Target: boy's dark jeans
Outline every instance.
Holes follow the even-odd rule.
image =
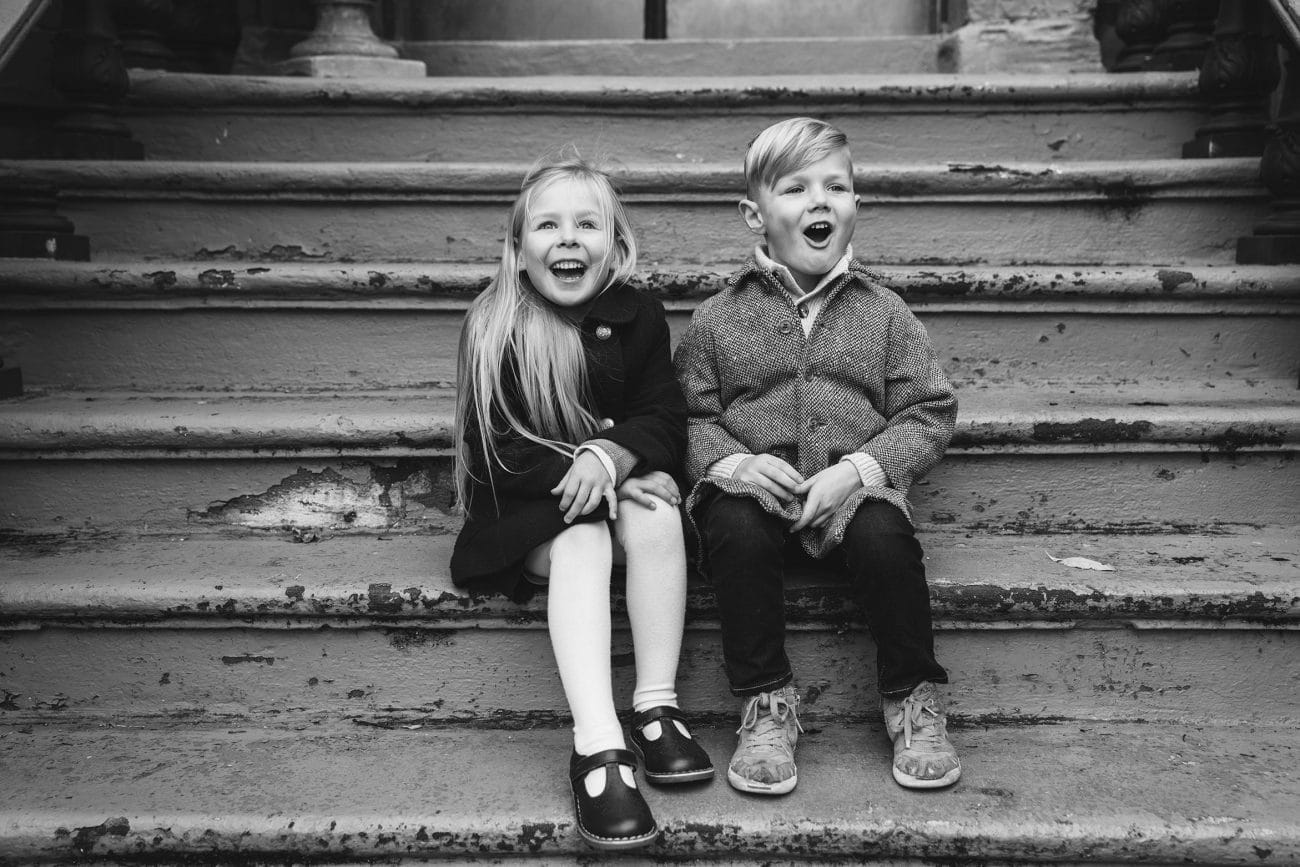
[[[794,678],[785,649],[784,575],[787,559],[808,558],[782,519],[768,514],[754,499],[714,492],[697,513],[721,620],[725,668],[733,694],[744,697],[782,687]],[[878,501],[863,501],[846,531],[840,549],[829,558],[844,567],[876,643],[879,688],[882,695],[903,698],[922,681],[947,683],[947,672],[935,661],[929,597],[920,547],[910,523],[894,505]]]

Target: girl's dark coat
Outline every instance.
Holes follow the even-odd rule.
[[[669,333],[662,304],[622,283],[600,294],[580,324],[594,405],[593,413],[614,423],[591,438],[611,441],[633,453],[638,460],[630,475],[639,475],[658,470],[677,476],[686,450],[686,406],[672,366]],[[557,495],[550,493],[571,466],[571,458],[517,436],[498,445],[501,458],[513,472],[486,466],[475,430],[460,431],[472,457],[473,479],[466,505],[467,519],[453,550],[451,569],[454,584],[481,593],[502,592],[520,601],[530,596],[530,586],[523,578],[523,562],[528,552],[566,529]],[[606,520],[609,513],[604,503],[578,521]]]

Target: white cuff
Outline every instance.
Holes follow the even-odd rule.
[[[737,453],[718,460],[708,468],[707,475],[712,478],[729,478],[733,477],[740,464],[753,455],[746,453]]]
[[[871,455],[860,452],[856,452],[844,456],[841,460],[850,462],[857,470],[862,483],[864,487],[888,487],[888,478],[878,461]]]
[[[574,458],[584,451],[590,452],[598,458],[606,470],[613,485],[618,486],[617,470],[612,459],[606,451],[598,446],[587,443],[579,446],[574,453]]]

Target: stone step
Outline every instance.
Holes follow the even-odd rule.
[[[59,719],[116,721],[308,714],[397,727],[455,723],[519,728],[563,720],[565,706],[545,631],[545,594],[522,606],[498,597],[468,597],[447,579],[450,533],[326,534],[317,539],[288,533],[209,533],[197,528],[183,535],[68,534],[44,537],[8,537],[0,548],[0,625],[5,722],[37,724]],[[923,530],[939,660],[950,670],[952,713],[972,724],[1072,719],[1277,723],[1300,723],[1300,702],[1286,685],[1300,675],[1300,540],[1295,525],[1223,528],[1214,533],[1029,535]],[[862,720],[875,704],[874,647],[833,571],[792,574],[787,597],[788,647],[811,720]],[[679,682],[684,706],[709,719],[735,712],[719,665],[717,628],[710,589],[696,581],[689,596]],[[616,693],[622,702],[631,691],[632,652],[620,595],[616,593],[613,656]],[[1116,571],[1080,571],[1050,557],[1085,556]]]
[[[454,381],[457,333],[470,300],[492,276],[489,264],[268,262],[263,264],[180,261],[93,263],[0,260],[1,359],[23,368],[24,379],[32,389],[263,389],[419,387]],[[1229,377],[1258,380],[1294,378],[1300,367],[1300,348],[1294,338],[1300,307],[1300,271],[1271,267],[974,267],[884,266],[879,279],[901,294],[925,324],[950,378],[963,387],[1021,382],[1218,381]],[[723,287],[725,271],[689,269],[642,271],[638,284],[664,301],[675,336],[679,336],[699,301]]]
[[[548,728],[514,731],[429,727],[381,729],[327,721],[235,720],[92,729],[65,724],[0,728],[0,760],[11,772],[0,796],[0,858],[10,864],[323,861],[342,863],[530,858],[553,863],[588,863],[600,854],[587,847],[574,829],[566,771],[572,741],[567,730]],[[1297,759],[1293,731],[1271,726],[1208,727],[1130,723],[991,724],[954,730],[963,758],[963,779],[951,790],[927,793],[903,791],[888,775],[888,748],[882,727],[874,721],[862,726],[807,726],[799,745],[800,786],[784,798],[745,797],[720,780],[670,789],[645,786],[645,794],[663,834],[653,847],[618,861],[638,864],[660,859],[730,863],[951,863],[1194,864],[1285,864],[1300,859],[1300,827],[1293,807],[1300,792],[1288,768]],[[731,728],[697,726],[696,735],[721,767],[733,748]]]
[[[92,254],[99,263],[157,258],[243,262],[268,260],[493,262],[499,257],[503,223],[526,165],[497,163],[60,162],[0,160],[0,181],[49,182],[60,190],[60,211],[91,239]],[[858,166],[856,184],[863,198],[855,250],[864,260],[889,264],[1127,264],[1140,263],[1232,265],[1237,237],[1249,235],[1268,209],[1268,198],[1258,179],[1258,159],[1022,163],[922,163]],[[617,173],[648,267],[717,266],[745,258],[754,241],[735,211],[743,186],[736,163],[665,164],[629,165]]]
[[[124,120],[153,160],[484,161],[531,162],[543,149],[571,142],[584,154],[628,162],[739,164],[749,140],[766,125],[786,117],[811,114],[834,123],[848,135],[855,158],[860,164],[924,161],[1056,161],[1176,158],[1206,116],[1193,72],[1174,73],[1039,75],[747,75],[671,78],[661,75],[464,77],[466,73],[412,80],[363,80],[217,76],[134,70]]]
[[[56,532],[70,528],[225,526],[343,528],[445,527],[450,501],[453,390],[445,388],[361,392],[39,392],[0,404],[0,464],[7,482],[0,490],[0,527],[27,532]],[[1022,531],[1103,530],[1122,532],[1300,520],[1300,478],[1293,466],[1300,435],[1300,407],[1293,382],[1223,380],[1197,385],[1160,382],[961,388],[958,429],[947,457],[911,494],[920,522]]]

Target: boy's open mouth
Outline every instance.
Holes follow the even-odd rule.
[[[550,264],[549,269],[552,274],[559,279],[566,282],[576,282],[582,278],[589,266],[576,260],[563,260]]]
[[[823,221],[818,221],[805,228],[803,234],[812,242],[819,245],[825,243],[832,233],[833,228],[829,222]]]

